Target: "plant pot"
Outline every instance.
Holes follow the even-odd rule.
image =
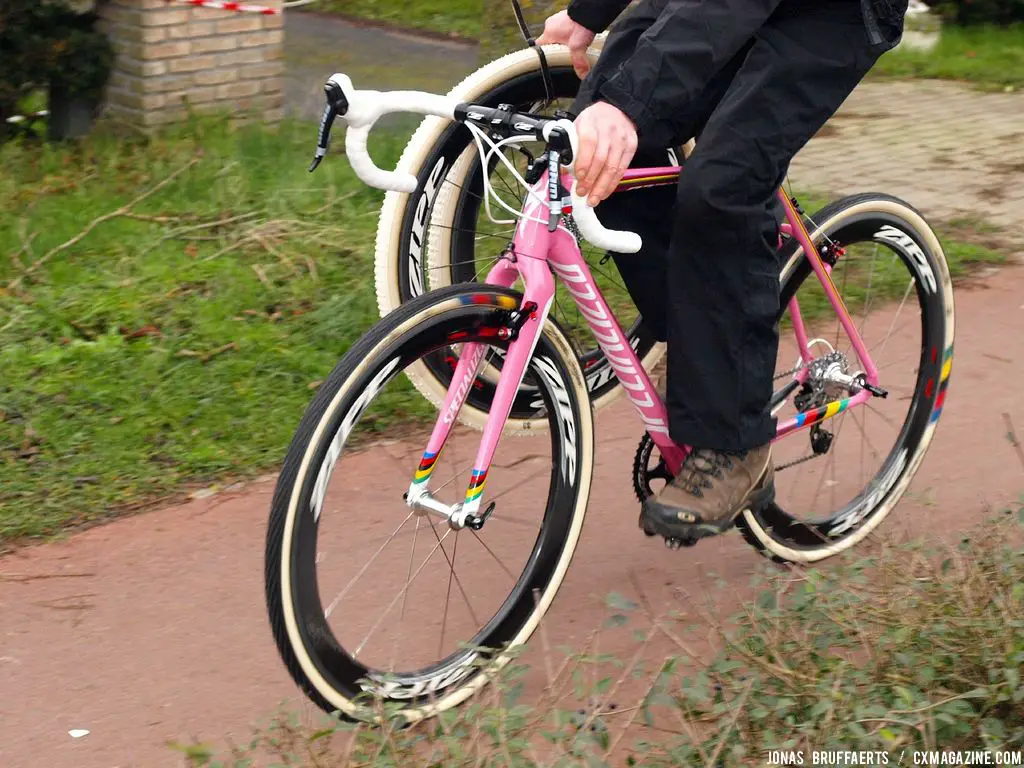
[[[69,93],[61,84],[51,82],[48,99],[48,118],[47,135],[49,140],[57,141],[84,137],[91,131],[99,111],[99,100],[95,97]]]

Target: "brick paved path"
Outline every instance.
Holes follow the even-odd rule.
[[[872,190],[885,191],[906,199],[935,221],[966,217],[981,219],[1024,238],[1024,95],[1017,93],[985,93],[958,83],[934,81],[865,82],[854,92],[837,115],[795,159],[790,173],[799,187],[835,194]]]

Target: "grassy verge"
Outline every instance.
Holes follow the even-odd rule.
[[[609,618],[586,650],[544,664],[557,671],[543,694],[522,690],[526,667],[522,663],[462,708],[410,729],[357,727],[326,719],[316,724],[281,716],[249,743],[217,759],[215,750],[198,744],[182,748],[193,766],[301,765],[308,766],[631,766],[756,766],[785,764],[769,752],[800,753],[803,765],[812,765],[810,750],[876,752],[873,764],[897,765],[900,755],[922,750],[983,750],[1019,758],[1024,742],[1024,554],[1020,546],[1024,508],[996,516],[955,546],[924,545],[919,542],[877,546],[872,555],[809,571],[774,571],[756,582],[757,597],[724,623],[681,593],[675,612],[654,616],[623,595],[608,597]],[[632,628],[637,640],[635,651],[611,656],[595,652],[610,627]],[[690,642],[711,635],[717,648],[706,663],[696,663]],[[675,652],[665,657],[647,645],[653,635],[670,638]],[[628,687],[638,694],[624,707],[615,707]],[[823,764],[844,765],[842,755]],[[558,690],[569,693],[552,702]]]
[[[78,146],[6,145],[0,155],[0,353],[0,541],[51,534],[172,496],[197,483],[253,475],[277,465],[315,388],[349,346],[377,319],[373,288],[372,241],[381,194],[362,186],[339,156],[311,176],[306,171],[312,144],[310,126],[287,124],[275,133],[259,127],[232,129],[226,122],[202,121],[155,140],[127,140],[101,132]],[[1000,256],[984,247],[954,241],[945,244],[954,275]],[[422,399],[413,396],[391,404],[392,418],[375,422],[374,430],[424,415]],[[401,141],[384,139],[374,149],[382,166],[394,163]]]
[[[279,461],[312,392],[352,342],[376,320],[371,249],[380,195],[358,183],[342,158],[328,159],[314,176],[306,172],[314,137],[309,125],[286,125],[275,133],[256,127],[234,130],[224,122],[203,121],[152,142],[99,133],[78,147],[4,146],[0,158],[0,330],[0,539],[50,534],[66,526],[91,521],[217,477],[250,475]],[[401,146],[385,139],[378,160],[393,163]],[[147,192],[152,194],[115,218],[100,219]],[[404,419],[403,405],[395,403],[394,419]]]
[[[877,76],[933,78],[967,81],[994,88],[1015,89],[1024,86],[1024,25],[1005,27],[958,27],[948,24],[943,27],[938,45],[931,51],[921,51],[906,47],[886,53],[880,60],[873,71]]]
[[[339,14],[452,36],[474,40],[479,39],[482,9],[481,0],[419,0],[413,3],[398,3],[391,0],[321,0],[309,8],[314,11]]]

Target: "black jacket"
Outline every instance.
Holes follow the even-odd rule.
[[[871,43],[889,51],[900,41],[903,29],[903,22],[908,6],[908,0],[860,0],[863,17]],[[568,9],[569,16],[578,23],[597,33],[603,32],[629,4],[631,0],[571,0]]]
[[[782,2],[793,3],[788,13],[801,13],[799,6],[804,5],[809,13],[831,13],[827,4],[814,0],[642,0],[644,11],[656,19],[642,34],[628,60],[609,71],[599,65],[591,77],[595,96],[616,106],[632,119],[641,134],[657,125],[699,96],[704,86],[771,16]],[[847,18],[861,16],[867,33],[865,43],[880,53],[895,46],[901,38],[908,0],[831,0],[853,5]],[[595,32],[605,30],[629,4],[631,0],[571,0],[567,12],[574,21]],[[860,13],[855,12],[859,1]]]

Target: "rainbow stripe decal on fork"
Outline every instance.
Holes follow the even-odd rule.
[[[483,492],[487,476],[487,471],[473,470],[466,495],[466,504],[478,504]]]
[[[428,452],[424,453],[423,457],[415,474],[413,483],[417,484],[421,484],[427,481],[434,470],[439,452]]]

